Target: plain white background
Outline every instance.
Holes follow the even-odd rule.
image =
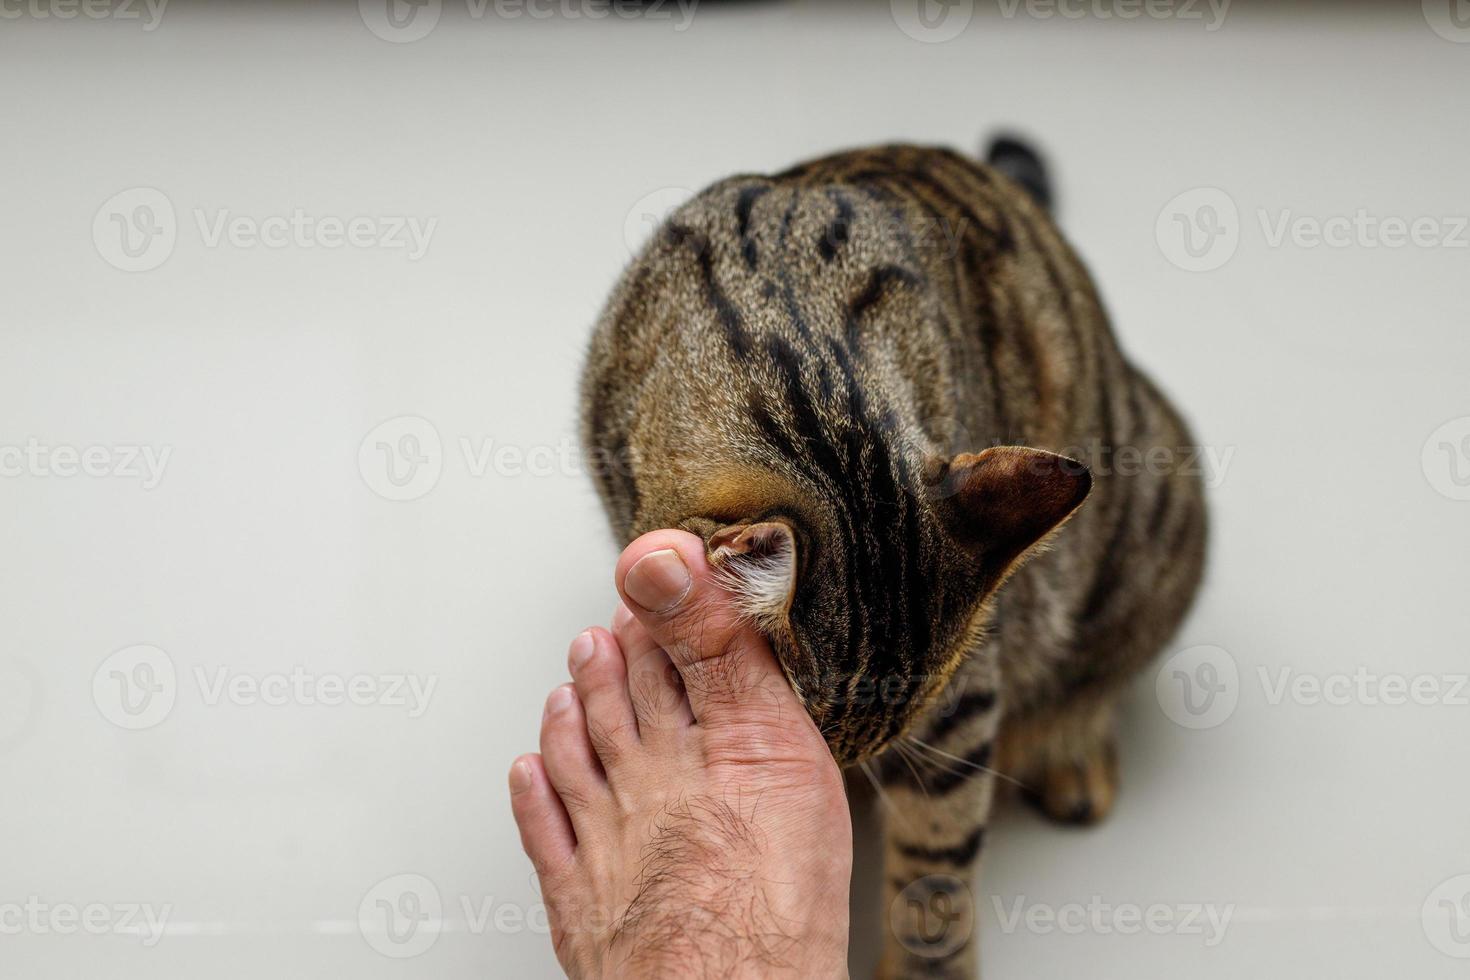
[[[1176,397],[1217,459],[1209,579],[1162,681],[1141,677],[1124,733],[1122,795],[1112,820],[1094,831],[1062,831],[1017,810],[1002,816],[988,852],[979,925],[988,977],[1461,977],[1470,951],[1470,812],[1467,634],[1470,408],[1465,179],[1470,38],[1434,1],[1385,9],[1253,5],[1169,16],[1043,16],[1050,6],[982,3],[949,41],[933,40],[956,20],[914,21],[886,5],[726,4],[634,20],[470,14],[454,0],[420,40],[386,40],[382,6],[170,4],[161,16],[58,19],[58,0],[25,0],[0,19],[0,339],[0,788],[0,974],[9,977],[545,977],[556,973],[503,788],[508,761],[534,746],[543,696],[564,678],[565,643],[612,612],[612,544],[588,479],[574,467],[575,381],[589,325],[649,221],[690,191],[736,171],[770,170],[843,146],[904,139],[973,148],[995,127],[1019,128],[1043,145],[1057,174],[1063,226],[1094,269],[1124,345]],[[1316,245],[1310,229],[1362,211],[1370,220],[1430,218],[1421,242],[1391,247],[1365,224]],[[870,848],[859,853],[855,972],[864,973],[879,920]],[[1218,689],[1208,711],[1180,714],[1175,671]],[[1163,906],[1167,934],[1122,934],[1126,910]],[[1222,939],[1184,921],[1195,904],[1232,915]],[[126,932],[133,905],[167,915],[162,934]],[[399,246],[398,217],[430,230],[423,254]],[[1396,678],[1437,694],[1391,705]],[[416,907],[430,924],[402,941]]]

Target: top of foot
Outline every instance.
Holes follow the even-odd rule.
[[[511,768],[512,803],[525,847],[540,875],[559,961],[571,977],[634,976],[845,976],[852,831],[840,774],[825,742],[792,691],[767,643],[741,618],[707,562],[701,539],[680,531],[656,531],[637,539],[619,558],[615,580],[622,599],[610,630],[592,628],[574,639],[568,658],[573,682],[551,693],[543,721],[540,755],[523,756]]]

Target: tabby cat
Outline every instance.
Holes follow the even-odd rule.
[[[625,542],[656,527],[680,527],[701,535],[749,615],[769,637],[790,681],[842,764],[869,766],[890,803],[885,819],[884,976],[973,976],[977,970],[972,889],[998,772],[1026,787],[1043,812],[1063,822],[1090,823],[1107,814],[1116,792],[1115,709],[1127,681],[1169,640],[1201,579],[1206,531],[1201,479],[1186,464],[1191,437],[1167,399],[1121,354],[1089,275],[1047,215],[1049,192],[1040,159],[1020,142],[994,142],[986,165],[945,149],[889,146],[838,153],[771,176],[739,176],[717,183],[674,212],[625,273],[593,334],[583,382],[583,434],[615,532]],[[924,918],[938,902],[948,909],[945,929]]]

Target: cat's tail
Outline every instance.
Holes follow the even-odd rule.
[[[986,153],[986,162],[1025,189],[1035,201],[1048,211],[1052,208],[1053,196],[1050,178],[1044,160],[1032,146],[1018,138],[1003,134],[992,137]]]

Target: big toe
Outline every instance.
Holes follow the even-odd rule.
[[[616,583],[624,602],[664,651],[682,675],[695,718],[703,726],[769,720],[793,725],[796,715],[815,731],[781,670],[770,646],[742,613],[707,561],[704,543],[695,535],[675,530],[660,530],[643,535],[624,550],[617,564]]]

